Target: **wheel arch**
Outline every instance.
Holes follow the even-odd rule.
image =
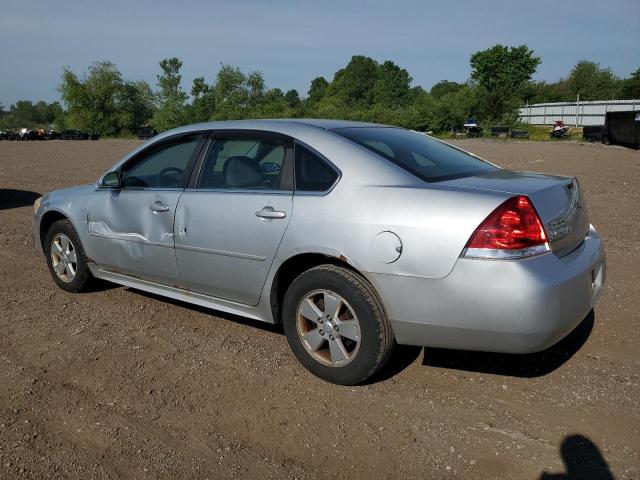
[[[298,253],[288,258],[279,265],[271,283],[270,294],[271,311],[274,323],[281,323],[281,310],[285,294],[288,288],[295,279],[303,272],[319,265],[329,264],[339,266],[347,269],[359,275],[363,280],[369,284],[379,299],[384,308],[382,300],[375,287],[364,274],[343,255],[336,256],[328,253],[310,252]]]
[[[39,230],[39,236],[40,246],[43,251],[45,247],[44,242],[47,234],[52,225],[57,221],[62,220],[68,220],[73,224],[68,216],[61,212],[57,210],[49,210],[43,214],[40,221]]]

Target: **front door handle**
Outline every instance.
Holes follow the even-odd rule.
[[[151,205],[150,208],[154,213],[165,212],[170,210],[170,207],[158,201]]]
[[[286,217],[286,212],[282,211],[276,211],[273,207],[269,206],[265,206],[259,211],[255,212],[255,215],[260,218],[267,219],[282,219]]]

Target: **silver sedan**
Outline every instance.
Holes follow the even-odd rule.
[[[33,233],[58,287],[75,292],[85,289],[94,277],[217,310],[271,323],[281,323],[294,354],[305,367],[319,377],[340,384],[358,384],[383,367],[395,344],[518,353],[540,351],[562,339],[588,314],[605,286],[605,255],[601,240],[591,225],[577,179],[504,170],[469,153],[422,134],[388,126],[332,120],[257,120],[198,124],[164,132],[130,153],[94,183],[51,192],[36,202]]]

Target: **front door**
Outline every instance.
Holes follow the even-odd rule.
[[[122,187],[118,189],[99,188],[91,197],[88,213],[89,253],[100,268],[174,286],[179,280],[175,257],[173,227],[178,200],[185,186],[202,141],[202,134],[192,135],[175,137],[151,146],[134,157],[122,166],[119,172],[122,180]]]
[[[190,290],[249,305],[256,305],[277,250],[291,217],[293,200],[291,150],[286,139],[260,133],[227,134],[217,133],[203,158],[199,176],[193,188],[186,189],[180,198],[176,212],[175,231],[176,257],[181,278]]]

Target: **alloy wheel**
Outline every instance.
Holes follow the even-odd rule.
[[[326,366],[341,367],[351,362],[358,353],[361,339],[359,322],[355,313],[347,301],[335,292],[328,290],[316,290],[306,295],[298,305],[296,326],[299,337],[307,352],[315,359]]]
[[[52,240],[50,252],[53,269],[60,280],[68,283],[72,282],[75,277],[77,270],[77,256],[75,247],[69,238],[65,234],[59,233],[54,236]]]

